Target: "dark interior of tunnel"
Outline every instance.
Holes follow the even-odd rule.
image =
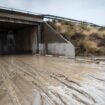
[[[21,24],[12,23],[8,23],[0,22],[0,55],[20,54],[30,54],[32,53],[31,44],[31,37],[29,27],[33,27],[31,25]]]

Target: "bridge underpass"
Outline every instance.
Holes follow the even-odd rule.
[[[15,11],[6,10],[0,9],[0,54],[17,54],[28,53],[35,54],[33,53],[38,53],[39,46],[38,48],[39,41],[38,37],[40,36],[40,24],[42,21],[43,20],[42,17],[35,15],[24,13],[19,12]]]
[[[38,53],[41,54],[48,54],[60,56],[67,56],[73,58],[75,57],[75,49],[73,45],[68,41],[64,38],[63,37],[60,33],[56,32],[51,26],[44,21],[44,16],[39,14],[31,14],[31,13],[15,11],[15,10],[0,9],[0,54],[23,54],[27,53],[34,54]]]
[[[25,53],[35,53],[37,49],[37,34],[38,34],[37,30],[37,26],[33,25],[20,24],[12,23],[7,23],[3,22],[3,24],[1,21],[0,25],[1,29],[0,27],[0,54],[10,54]],[[33,48],[33,44],[34,42],[34,46]]]

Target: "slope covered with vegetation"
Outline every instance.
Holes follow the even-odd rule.
[[[54,20],[52,21],[48,21],[48,22],[51,26],[65,37],[65,38],[73,43],[76,49],[76,55],[105,55],[105,27],[98,27],[83,23],[76,23],[65,21],[58,20]]]

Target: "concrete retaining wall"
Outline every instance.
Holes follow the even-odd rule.
[[[47,23],[46,22],[43,26],[43,31],[44,41],[39,45],[41,46],[40,49],[41,53],[50,54],[56,55],[65,56],[72,58],[76,57],[75,56],[75,47],[71,44],[73,43],[71,43],[65,39],[62,35],[57,32]]]
[[[73,59],[75,55],[74,51],[75,53],[74,49],[75,48],[68,43],[49,43],[48,46],[48,50],[49,54],[61,55],[64,56],[73,57]]]

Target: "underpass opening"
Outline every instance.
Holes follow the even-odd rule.
[[[4,54],[2,55],[9,54],[34,54],[36,53],[38,48],[37,49],[38,40],[37,42],[38,38],[37,40],[38,34],[38,26],[36,25],[23,24],[15,23],[4,22],[0,22],[0,54]]]

